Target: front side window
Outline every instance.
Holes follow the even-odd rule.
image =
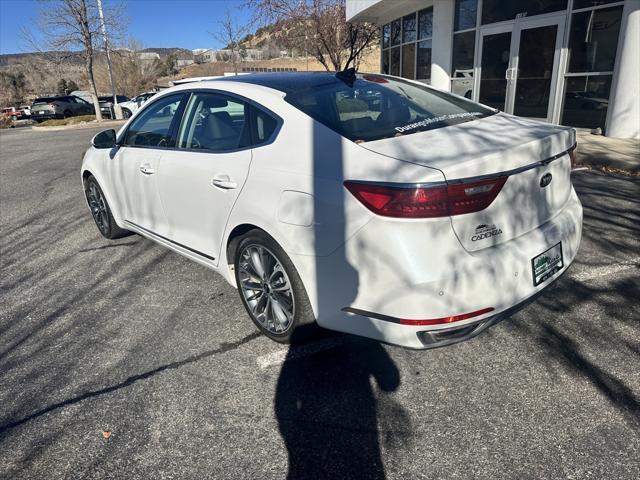
[[[356,142],[371,141],[440,128],[492,115],[495,111],[464,99],[454,97],[446,93],[404,81],[376,75],[359,75],[352,87],[342,82],[337,82],[311,89],[305,89],[287,94],[285,100],[311,117],[345,137]]]
[[[248,105],[233,97],[211,92],[193,93],[187,105],[184,118],[178,134],[178,147],[186,149],[205,150],[213,152],[221,152],[230,151],[250,145],[250,131],[245,126],[248,115]]]
[[[170,95],[155,102],[150,105],[132,122],[125,135],[125,139],[123,143],[125,146],[148,147],[172,147],[174,142],[171,136],[171,127],[184,95],[179,93],[178,95]]]

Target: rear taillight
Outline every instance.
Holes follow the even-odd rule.
[[[480,211],[488,207],[494,200],[506,182],[507,175],[486,180],[455,183],[433,186],[423,186],[417,185],[409,187],[351,181],[345,182],[345,186],[363,205],[376,214],[383,216],[401,218],[430,218],[450,216]]]

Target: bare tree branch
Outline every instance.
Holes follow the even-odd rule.
[[[264,22],[277,23],[282,34],[289,45],[294,46],[312,56],[328,70],[332,68],[337,71],[359,65],[361,57],[370,49],[376,45],[379,37],[379,28],[373,24],[346,22],[346,0],[245,0],[245,5],[253,9],[257,18]]]
[[[96,5],[93,0],[40,0],[41,5],[36,23],[42,38],[37,37],[32,31],[24,29],[22,35],[24,40],[37,51],[43,53],[52,63],[59,65],[70,55],[77,51],[82,56],[86,75],[92,90],[94,106],[97,120],[101,120],[100,110],[97,98],[98,94],[94,73],[94,53],[101,48],[102,36],[100,32],[101,25]],[[124,27],[124,4],[110,4],[105,13],[105,23],[113,40],[118,38]]]
[[[238,63],[240,59],[240,54],[241,42],[250,32],[250,25],[243,25],[236,22],[233,18],[229,10],[226,10],[225,18],[218,23],[219,29],[215,32],[210,32],[213,37],[224,45],[230,52],[230,61],[232,62],[235,75],[238,75]]]

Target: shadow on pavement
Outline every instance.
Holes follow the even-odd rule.
[[[409,418],[403,408],[389,397],[378,393],[395,391],[400,386],[400,372],[386,351],[378,342],[356,341],[303,358],[295,358],[290,354],[284,363],[278,380],[275,403],[275,411],[280,431],[289,455],[288,479],[315,478],[365,479],[383,479],[385,475],[381,454],[380,432],[385,445],[392,447],[408,436]],[[394,429],[385,431],[378,424],[378,420],[394,424]]]

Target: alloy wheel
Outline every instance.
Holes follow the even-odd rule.
[[[106,202],[100,190],[97,186],[95,182],[90,182],[87,191],[87,197],[90,209],[97,226],[103,234],[107,234],[109,231],[109,214],[107,209]]]
[[[291,283],[288,276],[281,263],[271,251],[262,245],[251,244],[244,247],[240,254],[238,265],[239,269],[240,288],[251,313],[258,323],[270,333],[278,335],[285,333],[292,326],[295,314],[295,302]]]

